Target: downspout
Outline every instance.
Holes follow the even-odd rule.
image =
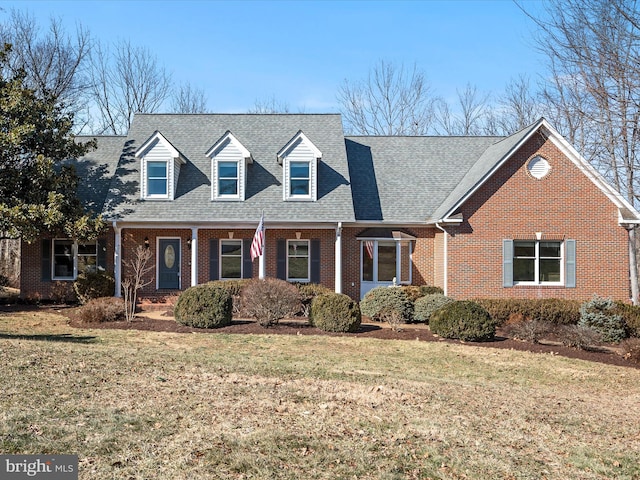
[[[628,224],[625,227],[628,232],[628,245],[629,267],[631,297],[632,305],[638,305],[639,295],[638,273],[638,269],[636,253],[636,225]]]
[[[446,297],[448,294],[448,234],[444,228],[440,225],[439,221],[435,223],[436,227],[444,233],[444,262],[443,266],[444,274],[443,276],[444,284],[443,290]]]
[[[114,296],[119,298],[122,296],[121,289],[121,283],[122,279],[121,274],[122,269],[121,268],[122,263],[121,250],[121,227],[117,227],[117,222],[114,220],[112,225],[115,233],[114,263],[114,271],[115,289]]]
[[[342,293],[342,222],[338,222],[336,230],[335,249],[335,293]]]

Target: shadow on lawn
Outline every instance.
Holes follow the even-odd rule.
[[[26,334],[16,334],[0,333],[0,339],[19,340],[30,340],[43,341],[58,342],[77,343],[86,344],[95,343],[98,337],[90,336],[77,336],[70,334],[34,334],[30,335]]]

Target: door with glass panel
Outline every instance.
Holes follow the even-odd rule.
[[[180,239],[158,239],[158,289],[180,289]]]

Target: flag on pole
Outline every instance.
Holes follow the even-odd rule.
[[[262,213],[261,219],[254,235],[250,250],[251,260],[253,261],[256,257],[260,257],[263,253],[264,241],[264,213]]]

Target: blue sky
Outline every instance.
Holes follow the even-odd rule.
[[[105,42],[127,39],[133,44],[149,48],[170,71],[177,83],[187,81],[206,92],[209,110],[216,112],[245,112],[259,101],[271,99],[287,104],[292,112],[338,112],[337,91],[345,79],[356,80],[365,78],[370,68],[380,59],[410,66],[414,64],[425,73],[435,94],[450,100],[469,83],[485,93],[499,93],[510,79],[524,73],[535,79],[543,70],[543,59],[534,49],[532,38],[534,26],[531,20],[511,1],[256,1],[43,1],[3,1],[0,21],[4,21],[11,8],[31,11],[44,27],[50,15],[59,16],[70,31],[79,22],[90,31],[93,37]],[[527,8],[541,10],[540,2],[528,1]]]

